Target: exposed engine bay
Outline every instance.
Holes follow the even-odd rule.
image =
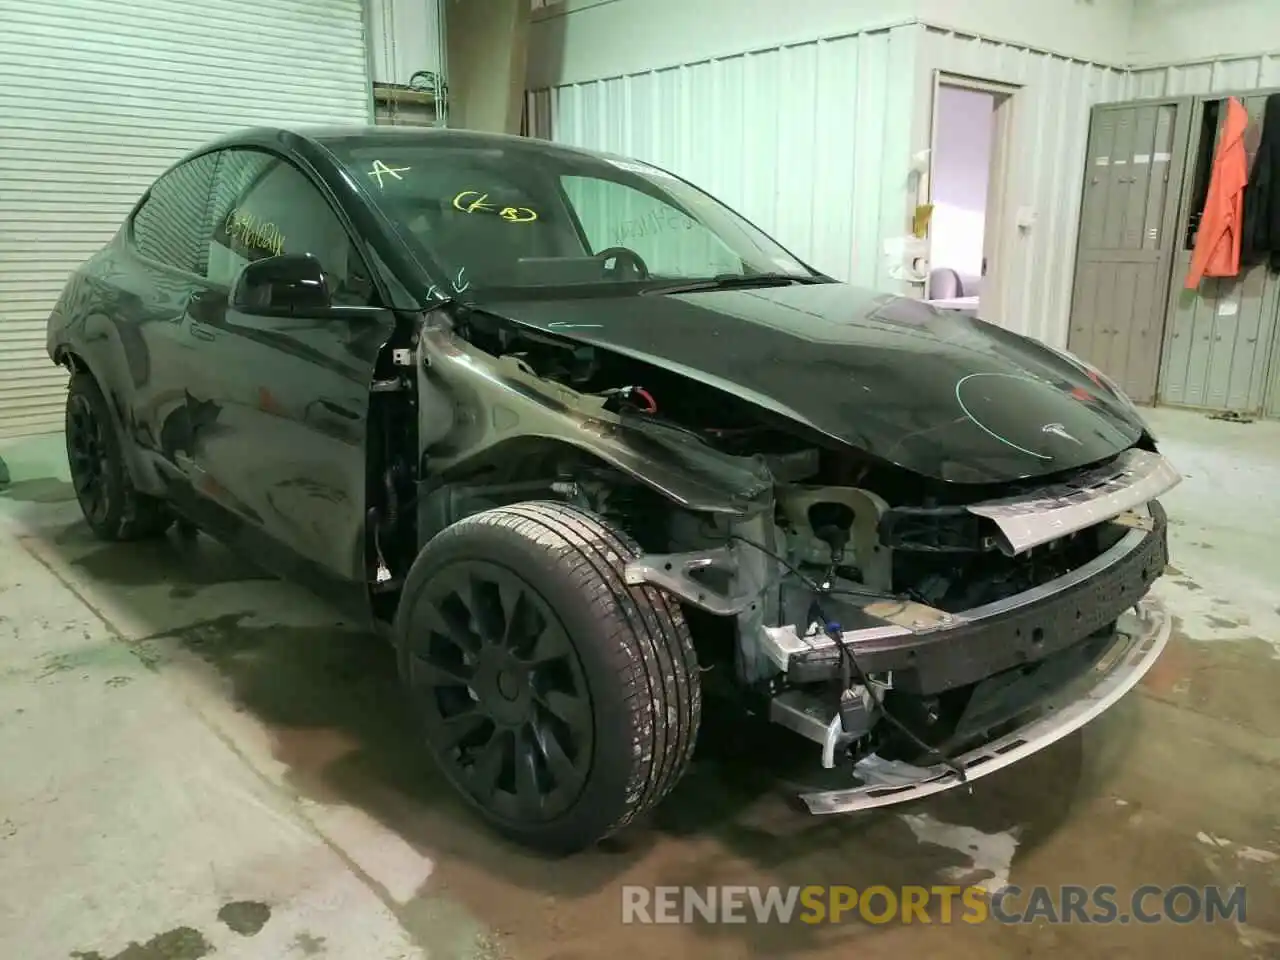
[[[628,583],[657,587],[680,599],[692,628],[702,668],[725,679],[747,706],[820,745],[823,767],[851,763],[864,772],[858,796],[830,810],[872,806],[902,769],[965,780],[965,768],[949,758],[998,734],[1035,704],[1089,672],[1114,644],[1116,618],[1137,604],[1165,565],[1164,516],[1153,500],[1178,480],[1148,438],[1099,463],[1010,484],[944,483],[877,458],[683,372],[523,326],[478,310],[428,313],[419,334],[418,441],[432,481],[417,494],[417,541],[424,542],[461,517],[518,500],[561,499],[606,518],[639,542],[644,554],[626,568]]]

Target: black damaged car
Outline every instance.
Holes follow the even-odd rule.
[[[737,709],[766,717],[812,743],[814,768],[843,781],[801,796],[812,813],[848,812],[913,799],[979,778],[1049,745],[1109,707],[1149,669],[1168,638],[1168,622],[1146,592],[1166,565],[1166,518],[1156,499],[1179,481],[1131,404],[1107,378],[1076,358],[982,321],[832,281],[695,186],[649,164],[530,140],[460,132],[368,129],[245,131],[194,152],[155,181],[113,239],[74,274],[48,321],[49,356],[70,371],[65,432],[72,477],[88,526],[112,541],[198,528],[364,617],[392,639],[425,746],[453,785],[498,830],[536,847],[572,851],[615,832],[665,797],[691,761],[703,706],[702,677],[729,679]]]

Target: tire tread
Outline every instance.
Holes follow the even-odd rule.
[[[492,509],[460,520],[438,535],[432,543],[473,534],[478,527],[499,527],[526,541],[536,543],[569,584],[585,596],[601,631],[594,640],[605,645],[634,740],[625,796],[601,833],[586,842],[595,842],[617,832],[657,804],[673,789],[692,759],[702,707],[698,662],[690,631],[678,603],[655,587],[627,585],[623,574],[626,563],[642,552],[633,539],[596,515],[572,505],[551,501],[530,501]]]

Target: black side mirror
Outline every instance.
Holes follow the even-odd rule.
[[[243,313],[273,315],[321,316],[329,313],[332,306],[331,292],[328,280],[318,259],[310,254],[289,253],[253,261],[243,268],[233,284],[230,301],[231,307]]]

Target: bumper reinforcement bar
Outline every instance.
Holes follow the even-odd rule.
[[[1156,661],[1170,637],[1171,621],[1158,601],[1149,596],[1120,619],[1114,643],[1088,673],[1050,698],[1024,726],[953,759],[964,768],[967,783],[1011,765],[1055,743],[1107,710],[1138,683]],[[853,775],[861,783],[851,788],[800,794],[800,798],[812,814],[846,813],[902,803],[918,799],[961,785],[958,772],[942,763],[923,768],[871,755],[854,765]]]
[[[1144,597],[1167,563],[1166,514],[1156,501],[1127,514],[1128,532],[1103,553],[1065,574],[1010,597],[911,626],[889,623],[843,631],[842,639],[868,674],[895,671],[895,687],[925,695],[975,682],[1000,671],[1048,657],[1109,624]],[[837,677],[841,653],[836,643],[813,623],[807,636],[800,636],[794,625],[764,628],[763,650],[796,684]]]

